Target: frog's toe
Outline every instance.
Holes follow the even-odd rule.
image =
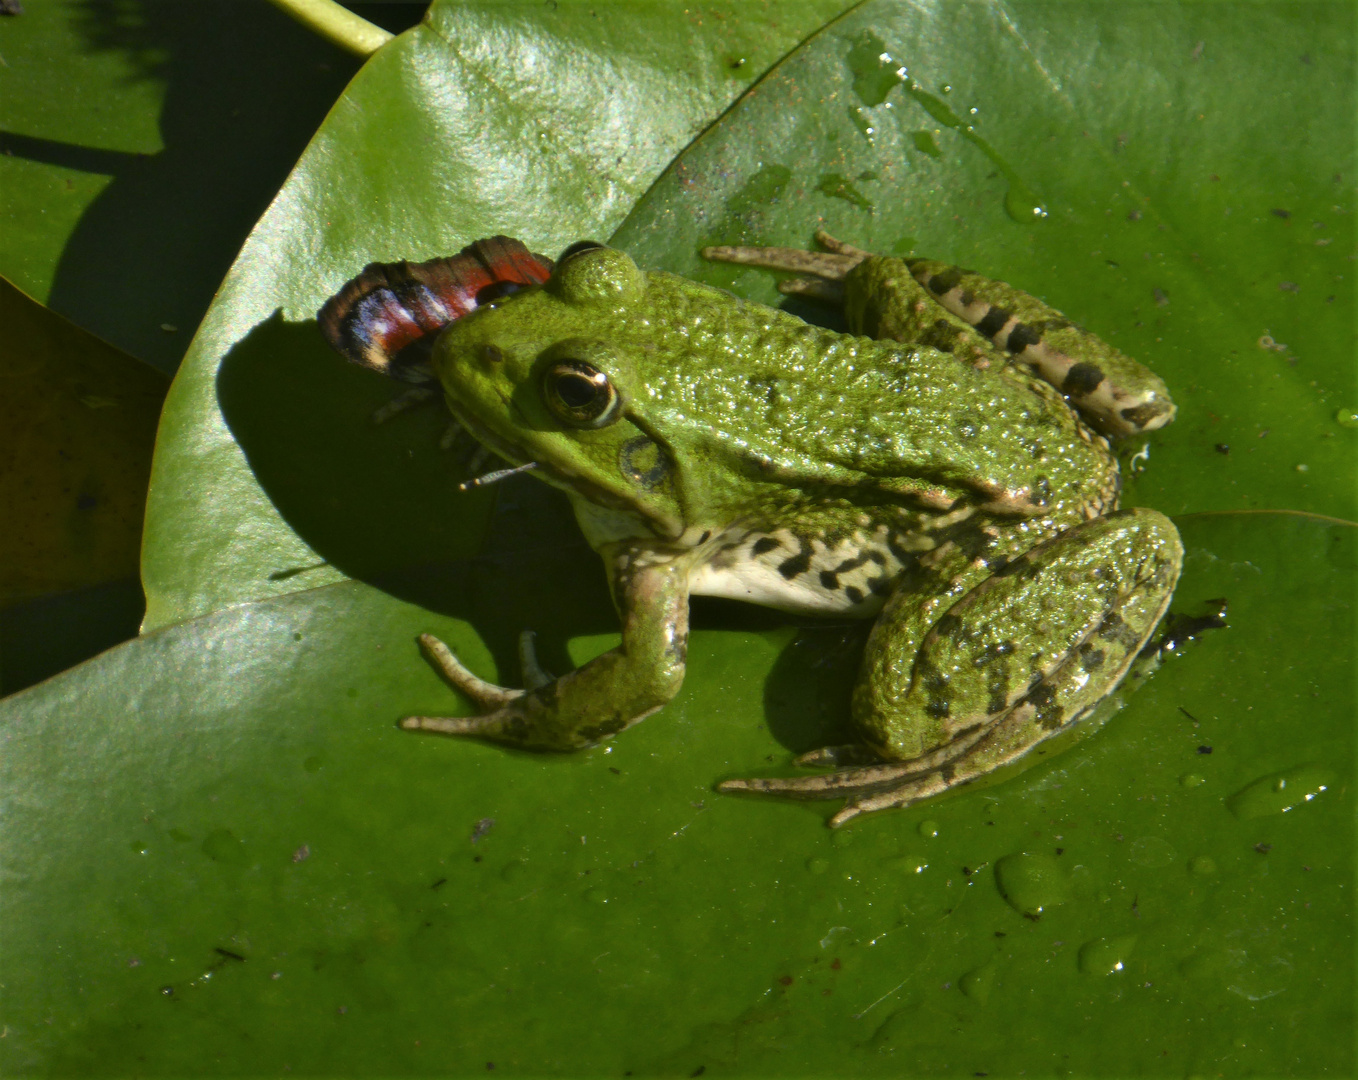
[[[831,828],[837,828],[860,815],[888,809],[905,807],[941,793],[951,785],[940,773],[935,772],[922,777],[912,777],[889,789],[855,797],[829,819],[827,823]]]
[[[446,644],[431,634],[421,634],[418,640],[428,660],[451,685],[471,699],[484,712],[490,713],[523,695],[523,691],[502,687],[479,678],[461,663]],[[407,729],[440,730],[445,729],[409,722],[426,719],[444,719],[411,717],[401,723]]]
[[[468,736],[518,744],[522,739],[521,724],[517,724],[512,716],[506,710],[498,710],[494,713],[471,717],[408,716],[402,719],[399,726],[406,731],[422,731],[445,735]]]
[[[525,630],[520,633],[519,644],[519,656],[525,689],[531,691],[554,681],[555,677],[540,664],[536,652],[536,635],[534,631]]]
[[[708,260],[789,272],[828,282],[841,282],[853,268],[868,257],[867,253],[846,254],[835,251],[827,252],[815,252],[794,248],[741,246],[715,246],[702,249],[702,256]]]
[[[890,762],[844,768],[832,773],[806,777],[734,779],[721,782],[718,786],[720,792],[744,792],[804,800],[847,798],[847,804],[828,820],[830,827],[837,827],[860,815],[886,809],[906,806],[941,793],[955,782],[948,767],[921,772],[919,762]]]

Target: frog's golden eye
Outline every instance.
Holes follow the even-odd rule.
[[[543,384],[545,400],[549,408],[558,418],[575,427],[597,429],[612,423],[619,418],[621,399],[605,372],[581,360],[565,359],[552,364],[546,371]]]

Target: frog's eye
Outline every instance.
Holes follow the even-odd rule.
[[[545,401],[552,413],[565,422],[576,427],[591,429],[601,428],[616,421],[620,415],[620,397],[605,372],[581,360],[564,359],[553,363],[546,371],[543,384]]]

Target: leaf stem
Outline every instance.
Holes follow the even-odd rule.
[[[363,57],[369,56],[393,37],[391,33],[346,9],[334,0],[270,0],[273,4],[296,20],[350,53]]]

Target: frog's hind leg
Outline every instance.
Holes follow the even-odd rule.
[[[847,798],[847,805],[829,821],[835,827],[865,812],[909,805],[994,771],[1083,718],[1118,686],[1165,611],[1179,573],[1183,552],[1175,527],[1159,512],[1126,510],[1081,524],[1018,558],[965,593],[921,635],[918,630],[918,597],[894,595],[869,639],[854,700],[854,719],[868,742],[887,760],[818,776],[728,781],[721,790],[757,792],[804,799]]]
[[[1067,319],[1061,312],[1017,288],[958,267],[921,258],[903,259],[913,276],[939,305],[971,326],[999,350],[1028,366],[1041,378],[1060,391],[1101,431],[1113,437],[1125,437],[1162,427],[1174,417],[1175,407],[1162,380],[1146,367]]]

